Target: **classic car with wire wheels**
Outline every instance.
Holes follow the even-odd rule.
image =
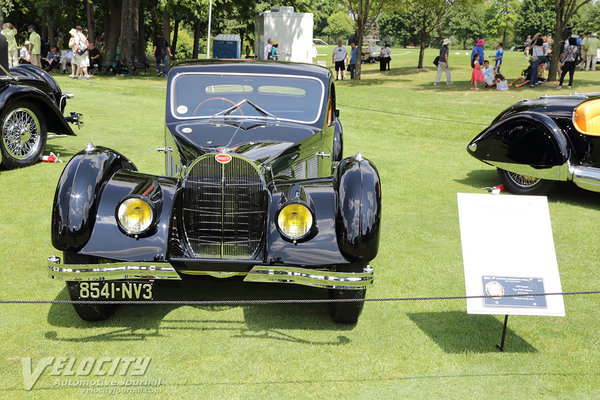
[[[67,122],[79,125],[81,114],[73,113],[66,117],[63,116],[66,100],[73,95],[63,93],[54,79],[46,71],[31,65],[20,65],[12,68],[7,72],[4,67],[4,76],[0,71],[0,123],[1,129],[0,152],[0,164],[5,168],[10,169],[28,166],[37,162],[41,156],[48,138],[75,134]],[[51,131],[56,135],[48,135]]]
[[[52,244],[64,255],[49,257],[49,276],[67,282],[69,293],[79,316],[87,320],[106,319],[115,310],[113,305],[100,303],[106,300],[148,300],[153,298],[153,285],[159,280],[178,280],[200,275],[219,277],[243,275],[245,282],[281,283],[307,285],[328,290],[331,297],[342,301],[330,303],[334,321],[351,324],[358,320],[366,290],[373,283],[373,268],[368,264],[378,253],[381,207],[381,191],[379,175],[374,165],[360,154],[343,158],[342,131],[331,72],[319,66],[288,63],[210,60],[178,63],[169,73],[167,85],[165,144],[159,150],[165,153],[166,172],[164,177],[140,173],[128,158],[111,149],[90,144],[67,164],[57,186],[52,217]]]
[[[522,100],[506,109],[493,121],[491,125],[473,139],[467,147],[468,152],[478,159],[497,168],[499,177],[507,190],[517,194],[543,195],[547,193],[557,181],[571,181],[577,186],[590,191],[600,192],[600,93],[592,94],[575,94],[563,96],[545,96],[532,100]]]

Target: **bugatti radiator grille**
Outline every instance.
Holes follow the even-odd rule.
[[[188,243],[194,257],[199,258],[248,259],[258,258],[266,223],[268,196],[260,175],[251,163],[242,158],[234,157],[226,164],[217,163],[214,154],[200,159],[192,166],[185,180],[183,191],[183,225]]]

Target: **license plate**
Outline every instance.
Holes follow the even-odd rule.
[[[152,283],[120,282],[80,282],[79,287],[79,299],[108,300],[152,300]]]

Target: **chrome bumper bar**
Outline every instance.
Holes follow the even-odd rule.
[[[358,273],[348,272],[337,272],[321,270],[316,270],[294,267],[254,266],[243,281],[250,282],[281,283],[289,283],[331,289],[358,290],[365,289],[373,285],[373,268],[369,266],[364,267],[363,272]]]
[[[48,257],[48,274],[50,278],[65,281],[98,281],[121,280],[181,280],[180,274],[168,263],[162,262],[128,262],[86,265],[79,265],[73,264],[61,265],[60,257],[54,256]],[[255,266],[247,273],[244,282],[287,283],[330,289],[359,290],[368,288],[373,285],[373,268],[367,265],[362,272],[338,272],[286,266]],[[205,274],[212,275],[211,271]]]
[[[170,264],[166,263],[154,263],[142,262],[136,263],[132,262],[118,263],[83,265],[77,265],[73,264],[65,265],[60,265],[60,258],[52,255],[48,260],[48,275],[53,279],[69,281],[94,281],[117,280],[181,280],[180,276]]]

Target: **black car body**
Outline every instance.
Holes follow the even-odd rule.
[[[80,114],[72,113],[65,118],[63,114],[67,99],[73,95],[63,93],[54,79],[46,71],[31,65],[20,65],[11,69],[7,72],[5,68],[0,74],[0,164],[5,168],[15,168],[27,166],[36,163],[39,159],[44,149],[48,137],[56,137],[62,135],[75,135],[68,122],[80,125]],[[48,136],[48,132],[52,132],[57,135]]]
[[[517,194],[546,194],[556,181],[572,181],[579,187],[596,192],[600,191],[600,94],[576,94],[564,96],[546,96],[532,100],[522,100],[506,109],[493,121],[491,125],[473,139],[467,147],[468,152],[478,159],[497,168],[500,178],[507,189]]]
[[[152,296],[133,283],[151,290],[151,282],[160,279],[179,279],[196,275],[230,276],[245,275],[245,281],[303,284],[328,289],[334,298],[364,298],[366,289],[372,282],[373,270],[368,264],[378,252],[381,205],[380,179],[375,166],[359,154],[349,158],[342,158],[342,128],[335,105],[335,89],[330,71],[319,66],[270,62],[197,61],[180,63],[170,70],[167,86],[165,145],[166,176],[156,176],[140,173],[126,157],[110,149],[90,145],[71,160],[64,170],[57,188],[52,219],[52,241],[55,248],[64,252],[64,266],[56,256],[50,258],[50,276],[68,281],[72,299],[146,299]],[[356,322],[363,302],[341,302],[332,307],[334,319],[341,322]],[[108,306],[76,305],[77,312],[84,319],[105,319],[112,310]],[[133,288],[139,288],[137,295],[123,295]],[[130,204],[140,206],[137,211],[127,211]]]

